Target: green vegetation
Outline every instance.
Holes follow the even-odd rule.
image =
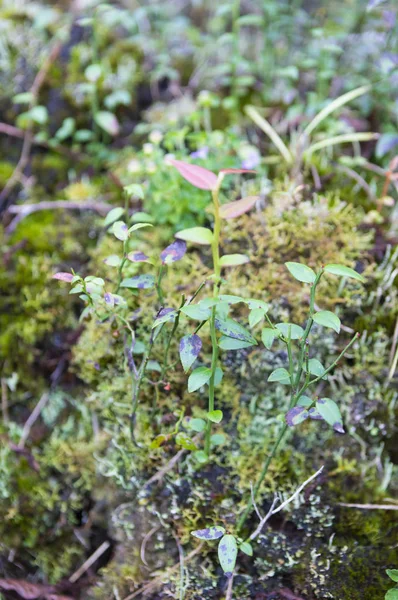
[[[397,477],[396,430],[398,359],[397,211],[398,189],[398,12],[389,0],[321,2],[210,0],[52,3],[0,1],[0,149],[0,242],[2,247],[0,333],[1,398],[0,429],[0,599],[117,600],[175,598],[179,600],[368,600],[397,598]]]

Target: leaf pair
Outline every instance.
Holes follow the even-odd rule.
[[[342,417],[338,406],[334,401],[329,398],[322,398],[315,403],[315,407],[309,408],[313,403],[308,397],[301,397],[297,405],[289,410],[285,417],[287,425],[292,427],[301,423],[308,418],[317,419],[323,419],[339,433],[345,433],[343,426]]]

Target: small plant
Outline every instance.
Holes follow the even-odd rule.
[[[134,232],[145,227],[153,227],[148,223],[135,223],[129,226],[128,199],[132,193],[138,194],[141,190],[128,186],[126,192],[126,208],[116,207],[110,211],[104,221],[104,227],[110,227],[114,236],[123,243],[122,253],[109,256],[104,261],[106,265],[117,269],[115,289],[111,291],[103,278],[90,275],[84,278],[74,273],[58,272],[52,278],[72,284],[69,294],[77,294],[86,305],[79,320],[92,316],[102,322],[107,320],[120,323],[121,327],[129,333],[131,340],[125,350],[128,366],[132,376],[132,394],[130,418],[131,435],[134,441],[134,429],[141,388],[149,366],[160,372],[160,378],[153,385],[167,385],[165,378],[168,368],[168,356],[171,342],[175,332],[174,327],[169,335],[163,337],[164,349],[164,357],[163,366],[149,360],[154,343],[162,332],[165,323],[170,320],[172,310],[163,308],[162,280],[168,267],[183,257],[186,251],[186,242],[176,239],[157,256],[150,257],[141,251],[130,251],[130,243]],[[134,318],[129,309],[129,296],[138,294],[139,290],[147,290],[152,288],[156,290],[158,301],[158,311],[147,344],[143,344],[144,349],[140,363],[138,366],[134,354],[137,341],[132,324]],[[150,265],[156,273],[142,273],[129,277],[125,277],[126,264],[142,264]],[[126,220],[121,220],[124,214]]]
[[[398,600],[398,585],[395,585],[393,588],[389,589],[385,595],[385,600]],[[388,576],[393,582],[398,584],[398,569],[387,569],[386,572]]]
[[[198,460],[205,463],[210,455],[212,423],[220,423],[223,417],[222,411],[215,407],[215,387],[222,381],[223,373],[218,364],[219,349],[236,349],[253,345],[256,341],[249,331],[228,316],[230,305],[236,301],[233,297],[220,295],[220,289],[224,281],[221,276],[222,269],[248,263],[248,257],[242,254],[220,255],[220,243],[222,220],[238,217],[252,209],[258,199],[258,196],[250,196],[237,201],[225,204],[220,204],[220,189],[225,176],[234,173],[249,173],[254,171],[243,169],[223,169],[217,175],[207,169],[176,160],[170,160],[172,164],[186,180],[196,187],[211,192],[214,223],[213,231],[204,227],[196,227],[179,231],[176,235],[177,239],[195,244],[211,246],[213,265],[213,273],[209,278],[213,284],[213,297],[202,299],[199,303],[181,306],[180,311],[188,318],[199,321],[199,325],[195,328],[194,333],[184,336],[180,343],[180,357],[185,373],[191,368],[200,352],[202,345],[198,332],[205,324],[209,323],[212,350],[211,367],[199,367],[193,370],[188,380],[188,391],[192,393],[207,384],[209,387],[207,421],[195,424],[205,431],[205,449],[197,453]],[[264,304],[260,301],[249,301],[249,308],[259,308]],[[218,338],[217,331],[221,332],[222,338]]]
[[[305,264],[293,262],[289,262],[285,265],[293,277],[302,283],[310,285],[310,295],[309,314],[305,328],[293,323],[273,323],[268,314],[269,307],[265,303],[253,310],[249,319],[253,327],[264,319],[268,324],[262,329],[261,336],[264,346],[270,351],[275,341],[280,341],[287,348],[288,362],[287,368],[277,368],[268,376],[268,381],[288,386],[290,394],[289,407],[278,435],[265,461],[257,481],[248,500],[244,511],[237,522],[235,535],[229,533],[225,535],[225,543],[220,542],[219,551],[220,564],[227,573],[231,573],[235,564],[238,547],[247,554],[253,553],[249,541],[254,537],[244,538],[240,537],[242,530],[255,502],[270,465],[282,441],[291,427],[297,426],[308,419],[326,421],[337,433],[344,433],[343,420],[337,402],[327,397],[310,396],[308,390],[320,381],[325,379],[358,338],[359,334],[355,334],[332,363],[326,368],[316,357],[310,357],[310,344],[309,337],[314,324],[329,328],[339,334],[341,325],[339,317],[334,312],[315,309],[315,302],[317,286],[324,275],[335,275],[345,278],[352,278],[360,282],[364,281],[362,276],[354,270],[343,265],[329,264],[322,266],[317,273]],[[225,533],[219,526],[193,532],[193,535],[202,539],[216,539]],[[236,297],[234,301],[239,302],[245,300]]]

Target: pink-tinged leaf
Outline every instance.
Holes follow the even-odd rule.
[[[221,168],[220,173],[230,174],[249,173],[256,173],[256,171],[247,169],[236,169],[230,168],[232,169],[222,169]]]
[[[207,190],[212,190],[216,187],[218,178],[213,172],[199,166],[172,159],[169,162],[178,170],[182,177],[194,186],[200,189]]]
[[[74,275],[70,273],[64,272],[58,272],[51,277],[54,279],[55,279],[69,283],[71,283],[74,277]]]
[[[170,264],[179,260],[182,259],[186,252],[187,248],[186,242],[178,239],[172,243],[163,250],[160,255],[163,264]]]
[[[237,201],[225,204],[220,207],[220,216],[225,219],[230,219],[238,217],[252,209],[255,204],[259,198],[259,196],[248,196],[248,197],[241,199]]]

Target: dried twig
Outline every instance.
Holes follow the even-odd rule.
[[[264,526],[271,516],[281,511],[299,495],[304,488],[322,472],[324,467],[323,466],[315,473],[302,484],[295,491],[288,499],[283,502],[276,508],[274,508],[277,501],[277,497],[275,497],[267,514],[261,520],[258,526],[254,532],[250,535],[249,539],[254,540],[261,532]],[[259,514],[258,509],[256,509],[257,514]]]
[[[371,504],[364,504],[338,503],[339,506],[352,508],[356,508],[366,510],[398,510],[398,505],[393,505]]]
[[[160,526],[156,524],[144,537],[141,546],[140,552],[140,556],[143,563],[148,567],[148,564],[145,557],[146,544],[152,536],[155,533],[159,530]]]
[[[110,542],[106,541],[100,545],[97,549],[83,564],[78,570],[69,577],[69,581],[74,584],[98,559],[110,546]]]
[[[24,425],[21,436],[18,446],[20,448],[24,448],[25,443],[29,436],[31,428],[36,421],[40,415],[43,409],[47,403],[50,397],[46,391],[41,397],[39,401],[35,407],[27,420]]]

